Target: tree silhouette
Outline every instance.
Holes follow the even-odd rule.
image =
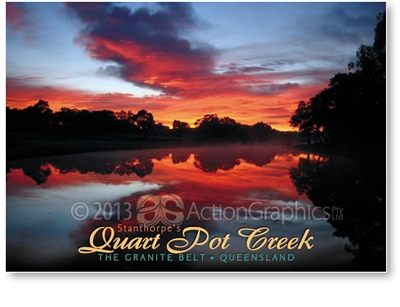
[[[24,126],[24,110],[22,110],[15,108],[12,109],[7,106],[6,109],[6,124],[7,130],[12,129],[16,128],[14,127],[20,128]]]
[[[132,116],[133,121],[134,121],[139,128],[142,135],[145,140],[147,137],[153,130],[155,123],[154,119],[152,114],[143,109],[136,114]]]
[[[375,29],[375,33],[374,42],[372,46],[361,45],[356,54],[357,55],[357,59],[356,63],[352,62],[349,63],[349,69],[356,69],[356,71],[361,72],[373,79],[377,82],[382,82],[382,80],[386,78],[386,11],[377,15],[378,22]]]
[[[262,122],[258,122],[252,126],[252,130],[253,134],[252,137],[257,141],[268,141],[272,138],[273,132],[273,130],[271,126]]]
[[[201,138],[210,140],[215,139],[223,139],[230,140],[237,139],[238,134],[241,124],[236,122],[233,118],[225,117],[220,119],[217,114],[207,114],[195,122],[196,129],[198,134]]]
[[[185,122],[177,120],[174,120],[172,126],[173,129],[182,130],[187,129],[189,128],[189,124]]]
[[[311,103],[305,103],[304,101],[300,101],[297,108],[295,112],[292,116],[289,122],[291,126],[298,128],[301,135],[302,136],[306,137],[309,145],[311,143],[310,139],[314,131],[314,126],[313,119],[311,115],[312,110]]]
[[[49,127],[51,124],[53,111],[50,109],[48,101],[40,100],[33,106],[28,106],[24,111],[24,120],[28,127],[28,128],[37,130],[40,132],[45,128]]]
[[[386,131],[386,13],[382,13],[377,16],[378,21],[375,31],[374,42],[372,46],[361,45],[356,54],[357,58],[356,63],[349,63],[350,73],[338,73],[331,79],[328,87],[313,97],[307,102],[301,101],[289,122],[291,126],[299,128],[299,132],[309,140],[312,135],[321,142],[329,140],[335,142],[357,143],[362,142],[384,142]]]
[[[217,114],[207,114],[202,117],[204,118],[197,119],[195,123],[193,124],[196,126],[198,134],[202,137],[206,138],[210,138],[214,137],[218,135],[219,121]]]
[[[178,137],[180,137],[188,135],[190,131],[190,127],[188,123],[186,122],[181,121],[177,120],[174,120],[172,124],[172,126],[173,134]]]
[[[46,146],[58,148],[59,144],[49,142],[58,141],[77,142],[76,146],[68,146],[68,153],[80,152],[84,150],[83,140],[88,141],[89,149],[99,150],[101,146],[114,146],[118,142],[135,140],[135,135],[141,135],[143,139],[148,139],[149,135],[155,136],[150,141],[172,141],[177,145],[187,144],[199,142],[225,142],[246,143],[275,141],[287,143],[297,141],[298,133],[289,134],[275,130],[263,122],[259,122],[253,125],[243,125],[230,117],[219,118],[216,114],[206,114],[195,122],[196,128],[190,128],[188,123],[175,119],[171,129],[161,123],[156,124],[152,114],[143,109],[136,114],[130,111],[123,110],[116,112],[109,110],[96,110],[90,111],[85,109],[79,110],[74,108],[62,107],[59,111],[53,112],[46,101],[41,100],[36,104],[22,110],[6,107],[7,121],[7,133],[13,134],[13,138],[7,138],[8,157],[13,159],[28,155],[15,149],[28,138],[32,131],[47,132],[40,137],[35,137],[34,141],[40,139],[41,144],[32,142],[35,147]],[[40,155],[39,150],[33,155]],[[48,138],[52,133],[54,138]]]

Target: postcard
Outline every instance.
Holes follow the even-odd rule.
[[[6,272],[17,272],[382,272],[387,272],[386,127],[386,2],[253,2],[160,2],[86,3],[7,2],[6,11]]]

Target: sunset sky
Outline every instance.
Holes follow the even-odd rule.
[[[12,3],[6,3],[6,104],[10,107],[24,108],[42,99],[48,101],[52,110],[57,111],[62,107],[95,110],[130,111],[135,112],[145,109],[153,114],[155,121],[169,126],[176,119],[192,124],[206,114],[216,114],[220,117],[228,116],[243,124],[254,124],[262,121],[279,130],[292,130],[288,122],[299,101],[309,99],[327,86],[329,79],[339,72],[348,72],[347,64],[356,59],[356,52],[361,44],[372,45],[377,14],[385,10],[386,2],[288,3],[256,2],[252,3],[228,2],[213,3],[207,2],[181,3],[130,2],[116,3],[93,2],[84,4],[76,3]]]

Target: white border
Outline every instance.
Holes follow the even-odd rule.
[[[285,305],[292,303],[301,306],[342,305],[373,306],[397,301],[399,274],[399,240],[396,235],[400,233],[396,217],[400,217],[400,207],[398,182],[395,176],[400,172],[398,158],[400,153],[398,144],[400,127],[398,72],[400,68],[398,64],[398,34],[400,22],[400,5],[398,1],[388,1],[387,6],[388,30],[388,109],[388,238],[388,274],[320,273],[264,273],[260,274],[248,273],[232,273],[228,274],[210,273],[181,273],[159,274],[139,273],[121,274],[117,273],[75,274],[56,273],[48,274],[25,274],[5,273],[5,176],[1,176],[3,196],[2,225],[0,229],[0,261],[1,265],[0,306],[23,306],[40,304],[40,306],[76,306],[95,305],[108,306],[119,305],[136,306],[141,303],[154,306],[161,304],[169,306],[174,305],[214,305],[222,303],[226,306],[233,302],[235,306],[259,303],[267,306],[273,304]],[[1,120],[1,136],[3,144],[5,144],[5,112],[3,107],[0,112]],[[5,2],[1,9],[3,18],[2,26],[3,41],[5,44]],[[5,145],[3,149],[3,163],[1,163],[0,173],[5,174]],[[5,96],[5,74],[4,72],[2,87]],[[3,48],[3,65],[5,69],[5,48]]]

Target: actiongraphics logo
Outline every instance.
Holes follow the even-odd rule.
[[[160,195],[146,194],[139,198],[136,205],[136,212],[133,212],[131,203],[129,202],[111,204],[110,202],[101,203],[96,201],[94,205],[97,211],[92,218],[94,220],[109,220],[112,218],[119,220],[129,220],[134,216],[136,216],[138,224],[145,227],[161,224],[165,226],[175,226],[180,225],[186,220],[220,221],[241,220],[263,220],[280,221],[283,226],[287,221],[300,220],[343,220],[343,208],[333,206],[319,207],[308,205],[298,205],[297,201],[290,205],[280,206],[276,205],[272,206],[259,202],[254,202],[246,206],[231,206],[215,205],[207,206],[203,205],[199,206],[193,201],[189,208],[185,217],[184,210],[184,203],[181,197],[175,194],[164,194]],[[71,209],[71,214],[74,219],[78,220],[82,220],[88,217],[89,213],[89,208],[84,202],[76,202]]]
[[[179,225],[183,222],[184,218],[183,210],[184,206],[182,199],[177,195],[173,194],[157,195],[148,194],[140,197],[137,203],[137,219],[139,224],[144,225],[151,226],[156,225],[160,222],[167,226],[172,226]],[[168,209],[167,203],[171,201],[177,210]]]
[[[254,202],[247,206],[220,206],[222,205],[202,206],[200,209],[193,201],[188,213],[187,219],[191,218],[208,221],[212,220],[216,221],[223,220],[227,221],[232,220],[263,220],[280,221],[283,226],[287,221],[300,220],[343,220],[343,208],[334,206],[330,207],[322,207],[298,205],[297,201],[291,206],[288,205],[284,206],[273,205],[275,206],[266,205],[261,202]]]

